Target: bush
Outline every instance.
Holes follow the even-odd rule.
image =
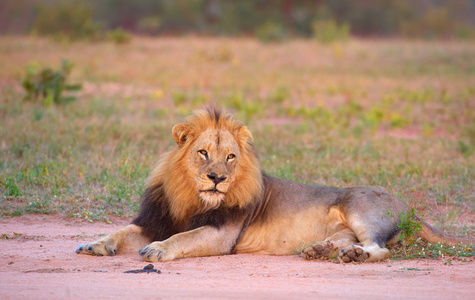
[[[349,39],[350,33],[350,26],[346,23],[339,25],[336,21],[332,20],[320,20],[312,23],[313,35],[314,38],[321,43],[328,44],[339,41],[345,41]]]
[[[159,33],[161,22],[161,20],[159,16],[147,16],[149,17],[144,17],[139,20],[137,24],[137,29],[142,33],[151,34],[149,35],[157,34]]]
[[[417,235],[422,229],[421,220],[416,216],[414,208],[410,208],[412,209],[408,212],[402,212],[397,215],[399,219],[398,225],[398,229],[400,232],[402,240],[403,248],[404,255],[407,255],[407,248],[414,245],[416,243]],[[389,217],[394,217],[393,213],[388,210],[387,212]]]
[[[34,25],[34,31],[40,34],[53,36],[60,40],[75,41],[73,40],[83,39],[96,40],[100,38],[101,32],[101,26],[93,20],[93,11],[91,6],[79,0],[54,3],[44,4],[38,5],[38,13]]]
[[[287,36],[287,34],[285,28],[281,25],[277,23],[272,22],[268,22],[258,27],[255,32],[255,35],[260,41],[269,43],[272,42],[280,42],[284,40]]]
[[[127,44],[131,42],[132,37],[130,33],[120,28],[106,32],[106,38],[107,40],[115,43],[116,44]]]
[[[15,179],[11,177],[7,177],[5,181],[5,182],[2,183],[0,182],[4,187],[5,191],[5,197],[16,197],[21,196],[21,192],[17,185],[16,184]]]
[[[63,96],[63,91],[76,91],[81,89],[83,85],[77,84],[73,85],[65,83],[74,65],[66,60],[63,60],[61,68],[59,70],[55,71],[50,68],[45,68],[39,72],[34,65],[27,66],[25,75],[21,81],[21,85],[25,89],[26,93],[25,99],[30,101],[43,100],[45,105],[64,103],[73,101],[77,98],[73,96]]]

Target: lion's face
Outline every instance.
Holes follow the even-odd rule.
[[[254,202],[263,193],[262,173],[259,162],[252,143],[252,135],[246,127],[223,110],[212,108],[198,111],[184,122],[176,124],[172,130],[172,135],[178,146],[163,157],[157,167],[149,178],[147,185],[156,185],[162,182],[169,201],[171,214],[178,220],[183,220],[197,213],[222,206],[227,207],[238,207],[242,208]]]
[[[216,207],[223,201],[235,178],[240,156],[240,152],[239,147],[232,134],[227,129],[207,129],[199,135],[194,143],[188,150],[188,172],[195,182],[197,190],[201,199],[207,206]]]

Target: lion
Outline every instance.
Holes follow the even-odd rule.
[[[239,253],[286,255],[299,248],[304,248],[300,254],[306,259],[326,259],[337,256],[341,263],[356,262],[373,262],[385,259],[391,254],[387,247],[399,240],[400,232],[398,225],[401,213],[409,213],[408,207],[401,199],[381,190],[370,187],[358,187],[344,188],[325,186],[308,185],[272,177],[263,172],[253,144],[253,138],[247,127],[222,108],[211,106],[197,111],[182,123],[175,125],[172,130],[172,135],[177,145],[169,152],[163,155],[147,181],[138,215],[129,225],[97,241],[80,245],[75,249],[76,254],[111,255],[118,254],[127,242],[131,242],[144,261],[169,261],[182,258],[223,255]],[[445,235],[421,220],[422,230],[418,235],[431,242],[472,243],[473,240]]]

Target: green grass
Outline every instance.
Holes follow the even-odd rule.
[[[234,111],[251,128],[263,167],[270,175],[306,183],[342,186],[368,185],[379,187],[399,196],[439,228],[454,234],[474,236],[475,193],[475,44],[458,42],[380,41],[349,40],[336,51],[334,46],[299,40],[269,45],[246,39],[177,38],[149,39],[134,37],[132,43],[118,46],[110,43],[56,43],[47,39],[3,37],[0,41],[0,122],[0,215],[5,218],[30,213],[57,213],[93,220],[107,221],[111,215],[130,217],[137,211],[145,180],[160,156],[174,145],[170,129],[198,106],[211,102],[221,104]],[[70,81],[84,84],[75,101],[62,105],[46,106],[41,103],[24,102],[20,82],[26,65],[33,61],[41,68],[58,65],[63,58],[76,64]]]
[[[437,243],[435,244],[427,243],[419,239],[405,249],[401,246],[396,246],[391,249],[391,259],[396,260],[403,260],[420,258],[431,259],[441,259],[446,260],[446,264],[450,264],[452,259],[456,259],[463,262],[467,262],[472,261],[475,254],[475,245],[465,245],[461,244],[452,246],[450,245]]]

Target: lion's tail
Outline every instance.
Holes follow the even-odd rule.
[[[466,238],[460,237],[456,237],[451,235],[445,234],[437,230],[427,223],[421,220],[422,230],[418,233],[418,237],[431,243],[447,243],[451,245],[455,245],[460,243],[467,244],[475,244],[475,239]]]

